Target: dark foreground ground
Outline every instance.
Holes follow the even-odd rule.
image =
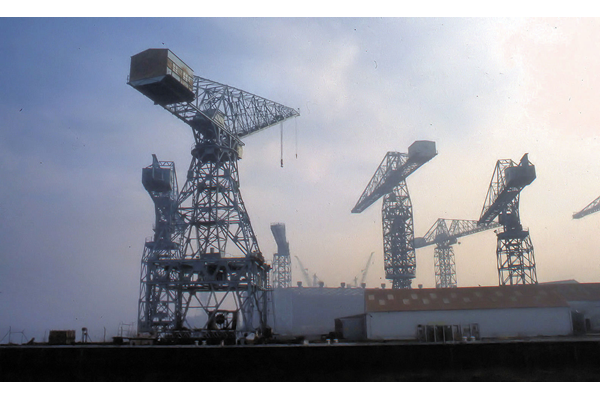
[[[387,343],[371,344],[252,345],[242,346],[122,346],[89,344],[60,346],[30,345],[0,346],[0,376],[2,381],[247,381],[525,381],[600,381],[600,339],[583,338],[531,341],[483,342],[448,344]]]

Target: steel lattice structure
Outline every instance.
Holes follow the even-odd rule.
[[[579,219],[596,212],[600,210],[600,197],[598,197],[580,211],[573,214],[573,218],[575,219]]]
[[[180,224],[179,214],[177,213],[178,199],[178,191],[175,167],[173,162],[158,161],[157,157],[153,154],[153,163],[142,170],[142,182],[155,204],[155,212],[154,237],[145,243],[141,264],[140,295],[138,307],[138,330],[146,332],[152,330],[152,316],[161,315],[160,323],[171,324],[175,321],[175,308],[173,303],[176,299],[166,285],[157,284],[153,286],[152,282],[168,282],[172,280],[169,276],[170,271],[153,268],[153,262],[160,259],[179,258],[179,245],[172,240],[175,235],[175,230]]]
[[[165,253],[152,253],[142,258],[142,275],[138,331],[166,338],[201,338],[223,340],[239,339],[256,333],[267,334],[269,329],[267,325],[269,277],[270,266],[265,263],[241,196],[237,162],[241,158],[242,138],[300,114],[296,110],[241,90],[196,76],[188,76],[192,71],[167,49],[150,49],[132,57],[131,76],[141,77],[134,81],[130,78],[128,83],[191,127],[194,139],[191,162],[184,185],[177,197],[177,210],[169,231],[174,248]],[[143,75],[149,68],[155,76],[147,77]],[[165,64],[160,57],[169,57]]]
[[[352,213],[360,213],[383,196],[382,215],[384,258],[384,267],[386,274],[386,279],[392,280],[392,288],[410,288],[412,281],[416,275],[416,258],[414,246],[414,230],[412,206],[406,182],[406,178],[424,164],[437,155],[434,142],[426,141],[417,141],[409,147],[408,154],[396,152],[388,152],[353,209]]]
[[[531,183],[536,177],[534,165],[529,162],[527,153],[525,154],[518,164],[509,159],[498,160],[493,174],[479,222],[481,224],[488,224],[498,216],[498,223],[503,226],[502,231],[497,233],[497,263],[500,285],[537,284],[537,277],[533,246],[528,231],[523,229],[520,221],[519,208],[520,194],[523,188]]]
[[[273,254],[272,271],[272,286],[275,288],[287,288],[292,286],[291,261],[289,245],[286,239],[285,224],[281,223],[271,224],[271,230],[277,245],[277,253]]]
[[[423,237],[415,238],[415,248],[419,248],[435,244],[434,255],[434,265],[436,284],[436,288],[448,288],[457,287],[455,255],[453,245],[457,243],[458,238],[502,226],[494,221],[486,224],[478,224],[478,221],[472,220],[460,220],[456,219],[450,220],[439,218]],[[451,224],[448,228],[448,222]]]

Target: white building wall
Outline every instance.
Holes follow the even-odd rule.
[[[284,337],[296,337],[303,336],[309,339],[318,338],[322,335],[335,331],[335,319],[352,315],[363,314],[365,310],[364,301],[364,289],[360,288],[276,288],[273,292],[273,309],[270,320],[275,334]]]
[[[568,301],[569,304],[572,310],[583,313],[585,319],[590,319],[590,325],[591,330],[595,332],[600,331],[600,301]]]
[[[475,323],[479,324],[480,338],[530,337],[542,336],[570,335],[572,331],[571,315],[568,306],[558,308],[524,308],[502,309],[467,310],[425,311],[395,312],[375,312],[366,314],[367,337],[371,340],[412,340],[416,339],[418,325],[465,325]]]

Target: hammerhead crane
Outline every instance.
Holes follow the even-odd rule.
[[[598,197],[588,205],[578,212],[574,213],[573,216],[574,219],[579,219],[596,212],[600,210],[600,197]]]
[[[184,186],[178,194],[176,215],[168,242],[174,243],[169,254],[154,253],[143,259],[138,321],[138,331],[164,337],[187,339],[193,337],[221,340],[229,340],[251,333],[268,334],[267,318],[268,280],[269,265],[265,263],[241,196],[238,165],[245,137],[299,115],[296,110],[239,89],[194,75],[193,70],[168,49],[149,49],[131,57],[130,72],[127,83],[189,126],[193,135],[192,159]],[[188,314],[204,315],[206,322],[197,324],[187,319]]]
[[[532,183],[536,177],[535,167],[528,159],[528,154],[525,154],[518,164],[509,159],[498,160],[491,181],[479,221],[479,225],[488,224],[498,217],[498,223],[503,227],[502,231],[497,233],[497,262],[500,285],[537,284],[536,266],[534,256],[534,251],[529,232],[522,227],[519,214],[519,202],[520,194],[524,187]]]
[[[416,258],[413,244],[414,234],[412,205],[406,182],[406,178],[424,164],[437,155],[434,141],[416,141],[408,148],[408,154],[396,152],[388,152],[381,163],[354,207],[351,213],[359,213],[363,211],[383,196],[382,215],[384,258],[384,266],[386,274],[386,278],[392,280],[392,288],[411,288],[411,284],[416,275]]]
[[[484,224],[478,224],[478,221],[472,220],[462,220],[452,219],[450,220],[439,218],[423,237],[414,238],[414,248],[420,248],[435,244],[434,257],[434,263],[436,283],[436,288],[453,288],[457,287],[456,271],[454,250],[452,246],[457,243],[458,238],[495,228],[502,226],[494,221]]]

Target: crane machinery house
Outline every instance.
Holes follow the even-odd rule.
[[[435,142],[423,140],[419,140],[414,142],[408,149],[408,153],[409,159],[417,161],[427,161],[434,157],[437,154],[436,149]]]
[[[164,105],[192,101],[195,97],[193,89],[193,81],[194,73],[192,69],[188,66],[171,51],[168,49],[148,49],[131,57],[129,84],[152,100],[157,104]]]

